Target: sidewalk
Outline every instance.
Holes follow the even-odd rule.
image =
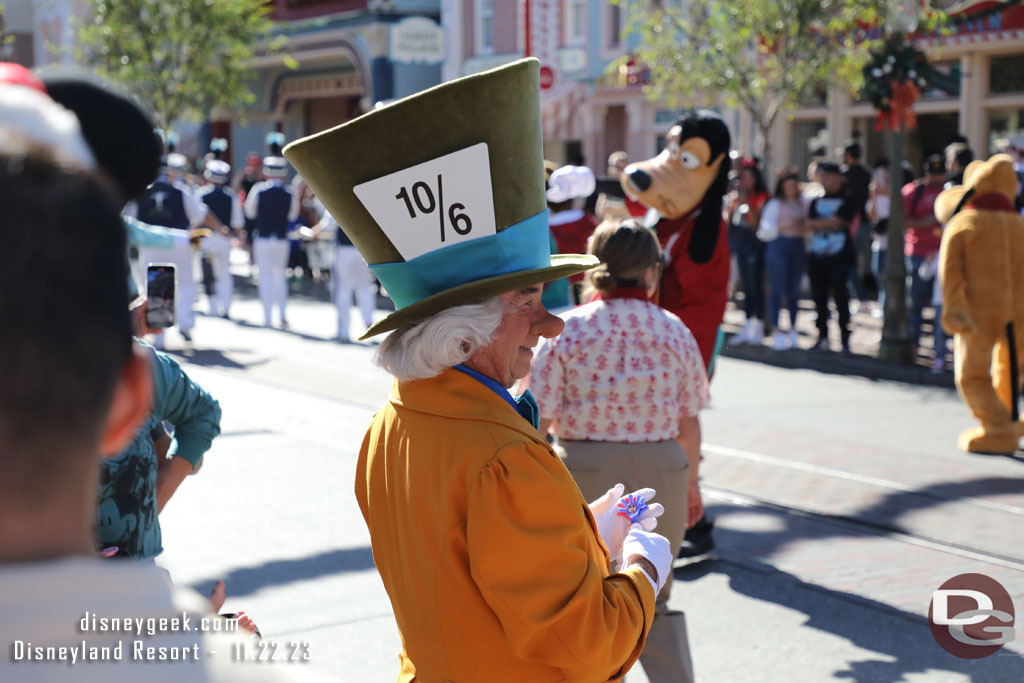
[[[865,302],[851,320],[851,356],[837,354],[840,347],[838,326],[834,309],[829,324],[833,353],[809,351],[818,336],[815,326],[816,313],[812,301],[803,298],[797,318],[800,349],[775,351],[768,346],[771,336],[766,336],[762,345],[725,345],[721,354],[726,357],[754,361],[783,368],[808,369],[830,374],[847,375],[953,389],[952,356],[947,354],[947,370],[941,373],[930,372],[934,356],[931,348],[923,346],[914,365],[903,366],[878,360],[877,356],[882,328],[882,319],[871,315],[878,307],[875,302]],[[256,284],[247,254],[238,248],[232,251],[232,270],[235,277],[235,291],[256,296]],[[321,301],[330,301],[331,295],[327,284],[305,280],[289,283],[290,295],[307,297]],[[743,312],[733,300],[729,302],[723,323],[726,339],[742,329],[744,318]],[[931,344],[930,308],[925,310],[924,343]],[[387,297],[379,296],[377,304],[378,309],[393,310],[393,305]]]
[[[816,316],[813,301],[801,300],[797,320],[797,329],[799,336],[799,349],[777,351],[770,349],[771,336],[766,336],[762,345],[729,345],[728,338],[741,330],[745,319],[742,309],[733,300],[728,304],[723,325],[727,340],[721,354],[726,357],[759,362],[779,367],[808,369],[831,374],[862,376],[871,379],[893,381],[955,389],[951,352],[946,354],[946,371],[938,373],[930,371],[935,354],[928,345],[932,343],[931,330],[931,309],[926,309],[922,347],[914,365],[905,366],[878,360],[877,355],[881,336],[883,320],[871,314],[879,309],[877,303],[872,301],[863,302],[860,309],[851,318],[851,355],[839,355],[840,341],[839,329],[833,304],[829,324],[829,337],[831,344],[832,352],[810,351],[817,338],[815,323]]]

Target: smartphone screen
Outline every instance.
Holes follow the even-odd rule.
[[[170,264],[150,264],[147,269],[147,296],[146,325],[151,328],[166,328],[175,325],[175,266]]]

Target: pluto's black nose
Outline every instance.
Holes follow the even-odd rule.
[[[652,181],[650,175],[646,172],[632,165],[627,167],[624,171],[629,179],[631,184],[639,191],[646,191],[650,186]]]

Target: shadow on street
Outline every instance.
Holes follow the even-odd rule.
[[[278,586],[290,583],[318,578],[329,575],[370,570],[375,568],[370,547],[338,549],[303,558],[269,561],[260,565],[234,569],[226,576],[200,580],[192,583],[190,587],[203,595],[207,595],[218,579],[225,581],[229,595],[233,598],[252,594],[269,586]]]
[[[790,574],[755,560],[711,559],[675,569],[674,576],[677,581],[692,582],[709,574],[725,574],[733,591],[756,600],[768,602],[805,614],[807,627],[840,637],[876,656],[844,663],[831,676],[838,680],[887,683],[906,680],[923,680],[927,672],[937,670],[960,673],[979,683],[1015,680],[1008,675],[1011,670],[1024,671],[1024,658],[1004,650],[984,660],[963,660],[948,654],[934,641],[927,622],[924,618],[871,599],[805,582]],[[748,652],[756,658],[757,644],[735,644],[736,657]],[[732,531],[722,535],[721,544],[724,548],[735,542]],[[765,680],[772,680],[771,672],[765,672]],[[798,635],[793,642],[801,642]]]

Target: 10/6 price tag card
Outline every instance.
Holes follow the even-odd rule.
[[[457,243],[496,234],[487,143],[480,143],[356,186],[353,191],[405,260]]]

